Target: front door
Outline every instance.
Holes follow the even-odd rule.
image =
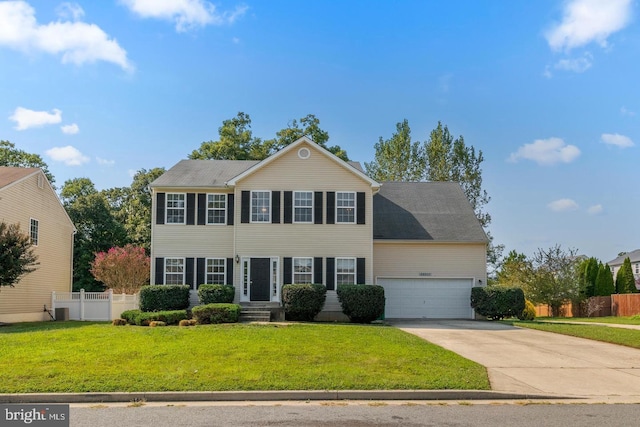
[[[270,258],[251,258],[250,265],[250,297],[251,301],[270,301]]]

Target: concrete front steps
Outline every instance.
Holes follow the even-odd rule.
[[[244,303],[240,303],[242,308],[239,320],[241,322],[259,322],[282,321],[284,320],[284,310],[278,302],[254,302]]]

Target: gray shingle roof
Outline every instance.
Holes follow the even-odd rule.
[[[150,187],[224,187],[226,182],[260,162],[255,160],[182,160],[151,183]]]
[[[487,237],[475,215],[466,197],[459,184],[448,182],[385,182],[378,193],[373,197],[373,229],[374,239],[426,240],[448,242],[487,242]]]
[[[608,262],[609,266],[621,266],[626,258],[629,257],[631,263],[635,263],[640,262],[640,249],[636,249],[636,250],[624,254]]]

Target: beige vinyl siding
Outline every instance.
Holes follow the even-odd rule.
[[[35,249],[39,264],[37,270],[27,275],[13,288],[3,287],[0,291],[0,321],[41,320],[49,318],[43,310],[44,305],[51,309],[51,291],[66,292],[71,291],[72,275],[71,268],[73,236],[73,226],[54,192],[45,181],[43,188],[39,188],[37,184],[40,172],[8,186],[0,190],[0,220],[9,223],[20,223],[21,232],[29,234],[30,218],[39,220],[39,244]]]
[[[429,277],[436,278],[474,278],[477,286],[480,279],[486,285],[486,245],[482,243],[472,244],[409,242],[386,242],[377,240],[373,242],[374,260],[374,277],[403,278]]]

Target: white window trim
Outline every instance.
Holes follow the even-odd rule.
[[[356,224],[357,216],[357,193],[354,191],[337,191],[335,198],[335,224]],[[337,220],[339,219],[338,213],[338,209],[345,209],[345,207],[338,207],[338,194],[353,194],[353,199],[354,203],[353,208],[354,213],[353,216],[353,221],[347,222]]]
[[[227,284],[227,269],[226,258],[215,257],[205,258],[205,283],[209,285],[208,278],[209,274],[221,274],[219,273],[209,273],[208,270],[208,261],[211,260],[222,260],[223,262],[223,280],[222,284],[225,285]]]
[[[254,223],[261,224],[271,223],[272,217],[272,195],[270,190],[251,190],[250,195],[250,223]],[[253,209],[254,205],[253,194],[255,193],[268,193],[268,220],[258,221],[253,219]]]
[[[168,260],[181,260],[182,262],[182,277],[181,284],[184,285],[186,280],[186,258],[182,257],[165,257],[164,262],[163,284],[168,284],[167,281],[167,275],[169,274],[176,275],[181,273],[168,273],[167,270],[168,264]]]
[[[355,257],[336,257],[335,259],[334,276],[334,283],[337,290],[338,282],[338,260],[353,260],[354,265],[353,280],[353,284],[357,284],[357,258]],[[339,273],[342,274],[352,274],[350,273]]]
[[[292,202],[293,210],[292,214],[293,218],[293,223],[306,224],[313,224],[314,220],[313,215],[314,217],[314,207],[315,209],[314,202],[315,204],[314,197],[314,192],[306,190],[299,190],[293,191],[292,198]],[[311,206],[298,206],[298,208],[306,208],[311,209],[311,219],[308,221],[296,221],[296,196],[295,198],[296,193],[311,193]]]
[[[311,278],[309,284],[313,284],[314,282],[314,258],[312,257],[294,257],[292,258],[291,269],[292,269],[291,274],[292,282],[296,284],[301,284],[295,280],[295,275],[298,274],[310,274]],[[297,260],[300,259],[311,260],[311,269],[309,273],[296,273],[295,268],[295,261]]]
[[[187,208],[187,193],[166,193],[165,200],[165,225],[182,225],[186,224]],[[184,198],[183,217],[183,221],[179,223],[177,222],[168,222],[169,213],[169,209],[180,209],[178,208],[169,208],[168,203],[169,205],[169,195],[182,195]]]
[[[40,236],[39,229],[39,220],[38,220],[34,218],[30,218],[29,227],[29,237],[32,244],[37,247],[39,244],[39,234]],[[36,223],[36,229],[37,227],[35,242],[34,241],[32,233],[32,222],[35,221]]]
[[[213,225],[215,226],[226,225],[227,221],[227,213],[228,199],[227,194],[223,193],[206,193],[206,225]],[[219,211],[223,209],[215,208],[209,208],[209,197],[210,195],[214,196],[215,195],[224,197],[224,201],[225,205],[224,210],[224,221],[220,223],[209,222],[209,211]]]

